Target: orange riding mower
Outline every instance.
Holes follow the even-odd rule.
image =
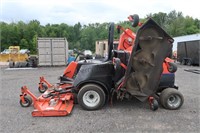
[[[93,59],[91,60],[74,61],[69,64],[65,70],[63,75],[59,78],[60,82],[56,85],[52,85],[46,81],[43,77],[40,78],[39,89],[40,92],[45,92],[38,99],[28,90],[26,86],[22,87],[22,93],[20,96],[20,104],[24,107],[29,107],[32,103],[35,109],[32,113],[33,116],[62,116],[70,113],[75,102],[77,102],[84,110],[97,110],[102,108],[109,101],[111,101],[116,98],[122,100],[135,98],[142,102],[148,101],[150,105],[150,109],[154,110],[158,110],[158,99],[164,108],[172,110],[179,109],[182,105],[184,100],[182,94],[178,91],[178,87],[174,83],[174,73],[177,68],[171,59],[167,58],[172,47],[173,39],[155,22],[150,18],[143,24],[141,24],[135,36],[133,32],[129,31],[133,35],[132,38],[128,35],[131,39],[127,38],[122,40],[120,35],[121,42],[131,42],[131,46],[130,44],[119,43],[118,50],[113,50],[114,30],[114,23],[111,23],[109,27],[108,42],[108,56],[100,60]],[[139,23],[139,17],[136,15],[132,15],[131,18],[132,25],[137,26]],[[123,32],[122,35],[126,35],[126,32]],[[81,53],[77,51],[79,56]]]

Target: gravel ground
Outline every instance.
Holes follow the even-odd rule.
[[[4,67],[1,68],[0,73],[1,82],[0,111],[0,133],[27,133],[31,132],[42,133],[46,132],[50,133],[57,132],[55,133],[68,132],[105,132],[153,132],[151,133],[160,132],[166,132],[189,133],[193,132],[195,133],[200,132],[199,102],[200,88],[200,75],[193,73],[184,71],[184,69],[200,69],[199,67],[178,66],[178,70],[176,74],[176,82],[179,86],[179,90],[184,94],[185,101],[182,107],[178,110],[171,111],[161,108],[154,112],[149,109],[148,103],[142,103],[136,100],[117,102],[114,106],[106,105],[103,109],[96,111],[85,111],[81,109],[79,105],[75,105],[71,115],[64,117],[32,117],[31,113],[34,107],[22,108],[19,103],[20,87],[25,85],[38,97],[40,94],[37,89],[39,80],[39,76],[45,76],[48,81],[52,83],[57,83],[57,77],[63,73],[65,67],[52,67],[23,70],[8,70]]]

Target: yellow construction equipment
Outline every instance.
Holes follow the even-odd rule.
[[[37,57],[33,56],[29,56],[30,51],[27,49],[20,49],[20,46],[9,46],[9,49],[5,49],[2,53],[1,51],[0,58],[0,62],[9,62],[9,67],[24,67],[33,66],[33,63],[35,67],[37,64]]]
[[[15,62],[20,61],[26,61],[29,57],[28,53],[24,52],[25,53],[20,52],[20,46],[10,46],[9,49],[5,49],[2,53],[1,51],[0,58],[0,62],[7,62],[11,61]]]

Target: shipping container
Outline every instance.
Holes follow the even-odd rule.
[[[68,54],[68,43],[66,39],[67,38],[38,38],[37,41],[38,50],[39,66],[58,66],[65,65],[67,64]]]
[[[178,42],[177,51],[177,59],[181,64],[186,65],[199,65],[200,53],[200,40],[196,40],[194,41],[188,41],[182,42]]]

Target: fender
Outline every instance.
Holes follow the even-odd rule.
[[[109,94],[110,92],[111,90],[111,88],[109,92],[109,90],[108,88],[109,88],[108,86],[101,82],[93,80],[88,80],[81,82],[77,85],[77,87],[76,85],[74,89],[77,93],[83,85],[91,83],[96,84],[101,86],[106,94]],[[111,87],[111,86],[110,85],[110,87]]]

